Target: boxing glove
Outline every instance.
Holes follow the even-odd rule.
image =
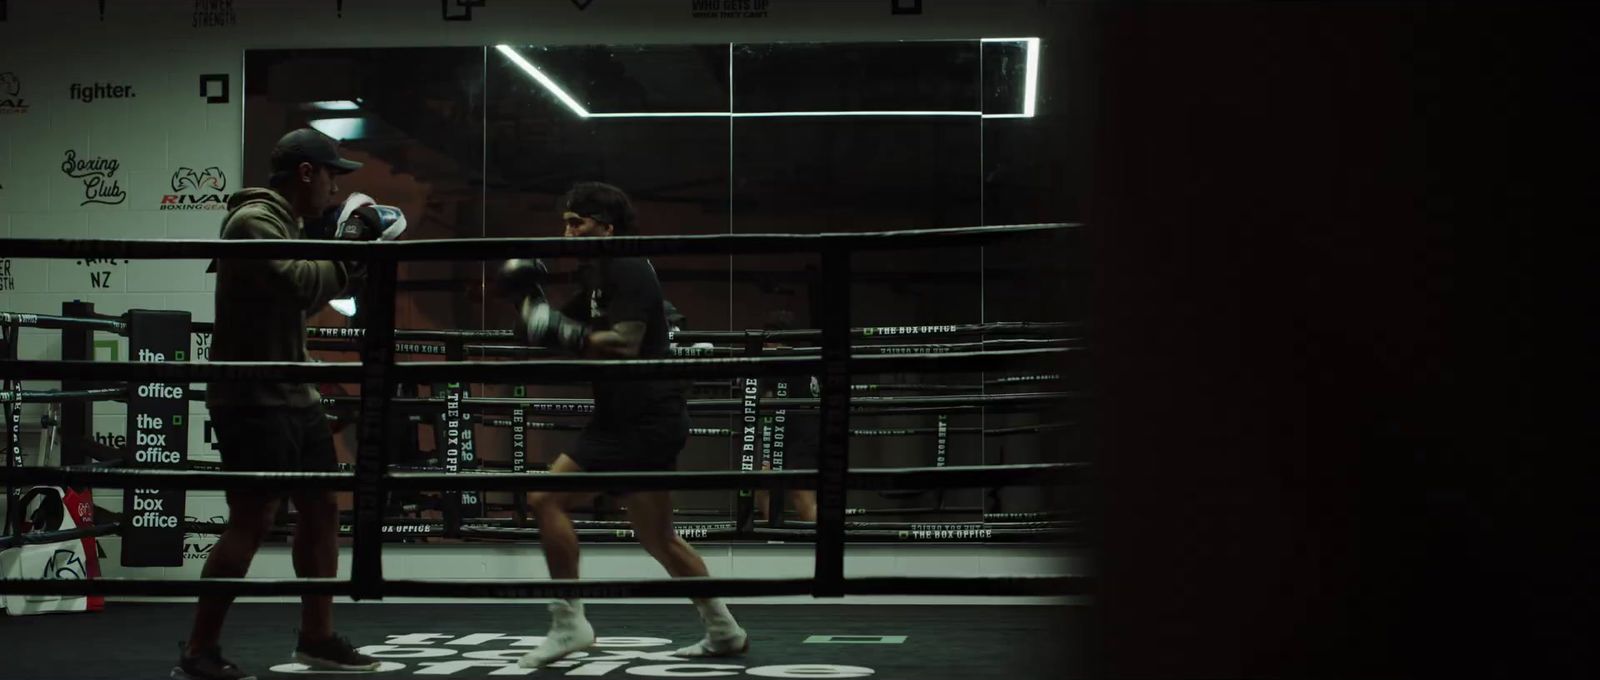
[[[501,265],[494,278],[495,288],[500,294],[515,298],[530,297],[541,299],[545,297],[541,284],[549,278],[549,270],[540,259],[510,259]]]
[[[338,205],[331,206],[316,218],[306,222],[304,229],[306,238],[321,240],[345,240],[352,241],[395,240],[405,231],[407,224],[404,213],[395,207],[379,205],[369,196],[359,192],[354,192]]]
[[[524,297],[520,305],[516,331],[530,345],[562,349],[575,354],[581,354],[587,346],[591,330],[589,325],[566,316],[551,306],[542,297]]]
[[[340,222],[329,237],[334,240],[360,241],[391,240],[406,229],[406,221],[402,212],[396,207],[378,205],[366,205],[354,209],[349,216]]]

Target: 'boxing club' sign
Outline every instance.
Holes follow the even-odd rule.
[[[127,404],[127,430],[129,440],[125,465],[134,468],[181,468],[187,460],[188,431],[187,416],[189,407],[187,383],[138,382],[131,386]],[[120,563],[126,567],[183,566],[183,532],[180,525],[185,512],[185,494],[183,489],[154,489],[131,487],[124,489],[123,513],[126,519]],[[128,314],[128,332],[130,359],[141,362],[164,361],[188,361],[190,316],[187,312],[140,310],[130,310]]]

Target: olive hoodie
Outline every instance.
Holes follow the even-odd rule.
[[[360,263],[305,260],[221,259],[217,263],[214,327],[210,358],[215,361],[307,362],[305,318],[333,299],[352,295],[365,281],[365,272]],[[221,229],[221,239],[303,239],[303,226],[289,202],[277,192],[261,188],[247,188],[228,197],[228,212]],[[320,403],[320,396],[313,384],[295,383],[223,381],[208,384],[206,403],[210,407],[305,407]]]

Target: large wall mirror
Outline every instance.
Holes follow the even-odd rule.
[[[1058,153],[1065,116],[1041,116],[1041,44],[1033,38],[913,42],[537,46],[328,50],[254,50],[246,52],[245,177],[250,185],[264,184],[268,149],[282,131],[309,124],[338,139],[365,167],[342,182],[407,211],[412,239],[561,235],[557,198],[576,180],[600,180],[629,191],[645,234],[803,233],[913,229],[1077,220],[1082,189],[1042,157]],[[1080,321],[1085,280],[1064,249],[1025,245],[859,254],[854,258],[853,326]],[[912,410],[855,417],[857,428],[922,430],[918,436],[859,437],[852,440],[851,466],[887,467],[1059,461],[1058,450],[1078,455],[1072,412],[1053,401],[1028,407],[970,407],[947,411],[947,448],[937,454],[934,414]],[[786,310],[803,329],[815,318],[815,256],[654,257],[668,299],[683,312],[690,330],[761,329],[775,310]],[[509,329],[512,305],[485,292],[486,262],[411,262],[402,264],[398,328]],[[847,506],[877,510],[885,521],[975,521],[989,512],[1029,512],[1044,503],[1031,488],[894,494],[852,491]],[[856,382],[907,385],[900,395],[1073,392],[1082,386],[1052,382],[998,385],[994,375],[859,375]],[[680,470],[737,469],[737,452],[728,437],[693,437],[680,460]],[[679,493],[678,506],[727,519],[733,508],[732,492]],[[485,463],[504,462],[509,447],[504,429],[482,426],[476,440]],[[536,432],[529,449],[550,458],[573,440],[569,431]],[[586,386],[529,386],[533,397],[583,398]],[[394,452],[394,462],[430,459],[434,448],[424,427],[414,450]],[[697,412],[695,427],[728,428],[733,415]],[[728,399],[726,385],[698,384],[691,399]],[[1035,425],[1061,425],[1018,437],[984,432]],[[511,397],[510,386],[475,386],[474,396]],[[897,509],[942,507],[938,516],[894,514]],[[344,325],[337,316],[326,316],[321,325]],[[491,496],[491,511],[508,500]]]

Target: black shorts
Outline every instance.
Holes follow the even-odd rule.
[[[605,427],[592,424],[582,432],[571,457],[585,472],[662,471],[675,470],[677,457],[686,443],[688,434],[688,418],[685,414],[682,418],[646,419],[638,421],[629,427]]]
[[[210,415],[224,469],[230,471],[288,472],[293,471],[323,472],[337,471],[338,465],[330,426],[322,407],[317,405],[303,408],[277,407],[212,408]]]

